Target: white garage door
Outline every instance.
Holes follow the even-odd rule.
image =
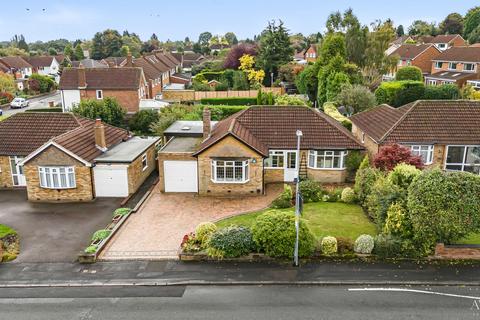
[[[95,192],[97,197],[125,197],[129,195],[128,188],[128,182],[127,165],[96,165],[93,170],[94,174],[94,178]]]
[[[197,161],[164,161],[164,170],[165,192],[198,192],[197,174]]]

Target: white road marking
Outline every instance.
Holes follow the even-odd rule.
[[[425,294],[436,295],[452,297],[469,299],[476,300],[480,300],[480,297],[461,295],[446,293],[431,291],[413,289],[399,288],[349,288],[348,291],[369,291],[398,292],[405,292],[416,293]]]

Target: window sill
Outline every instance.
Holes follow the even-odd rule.
[[[316,168],[307,166],[307,169],[322,171],[343,171],[347,169],[345,168]]]
[[[43,189],[52,190],[65,190],[76,189],[76,186],[72,187],[63,188],[53,187],[47,187],[39,186]]]
[[[212,179],[211,178],[211,182],[215,183],[216,184],[245,184],[249,182],[251,180],[241,181],[216,181]]]

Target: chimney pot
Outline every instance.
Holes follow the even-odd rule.
[[[208,138],[210,136],[211,128],[211,112],[208,107],[205,107],[203,110],[203,138],[204,140]]]
[[[94,129],[95,141],[96,147],[102,151],[106,151],[107,149],[105,133],[105,127],[101,119],[97,118],[95,121]]]

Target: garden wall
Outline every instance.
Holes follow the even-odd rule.
[[[480,246],[470,245],[456,245],[446,246],[442,243],[438,243],[435,248],[435,258],[446,259],[471,259],[480,260]]]
[[[257,97],[258,91],[256,90],[246,90],[240,91],[236,90],[220,91],[205,91],[183,90],[163,90],[163,97],[165,100],[176,101],[198,101],[205,98],[219,98],[242,97],[253,98]],[[262,89],[263,92],[272,92],[275,94],[281,95],[285,93],[284,88],[276,87],[271,88],[267,87]]]

